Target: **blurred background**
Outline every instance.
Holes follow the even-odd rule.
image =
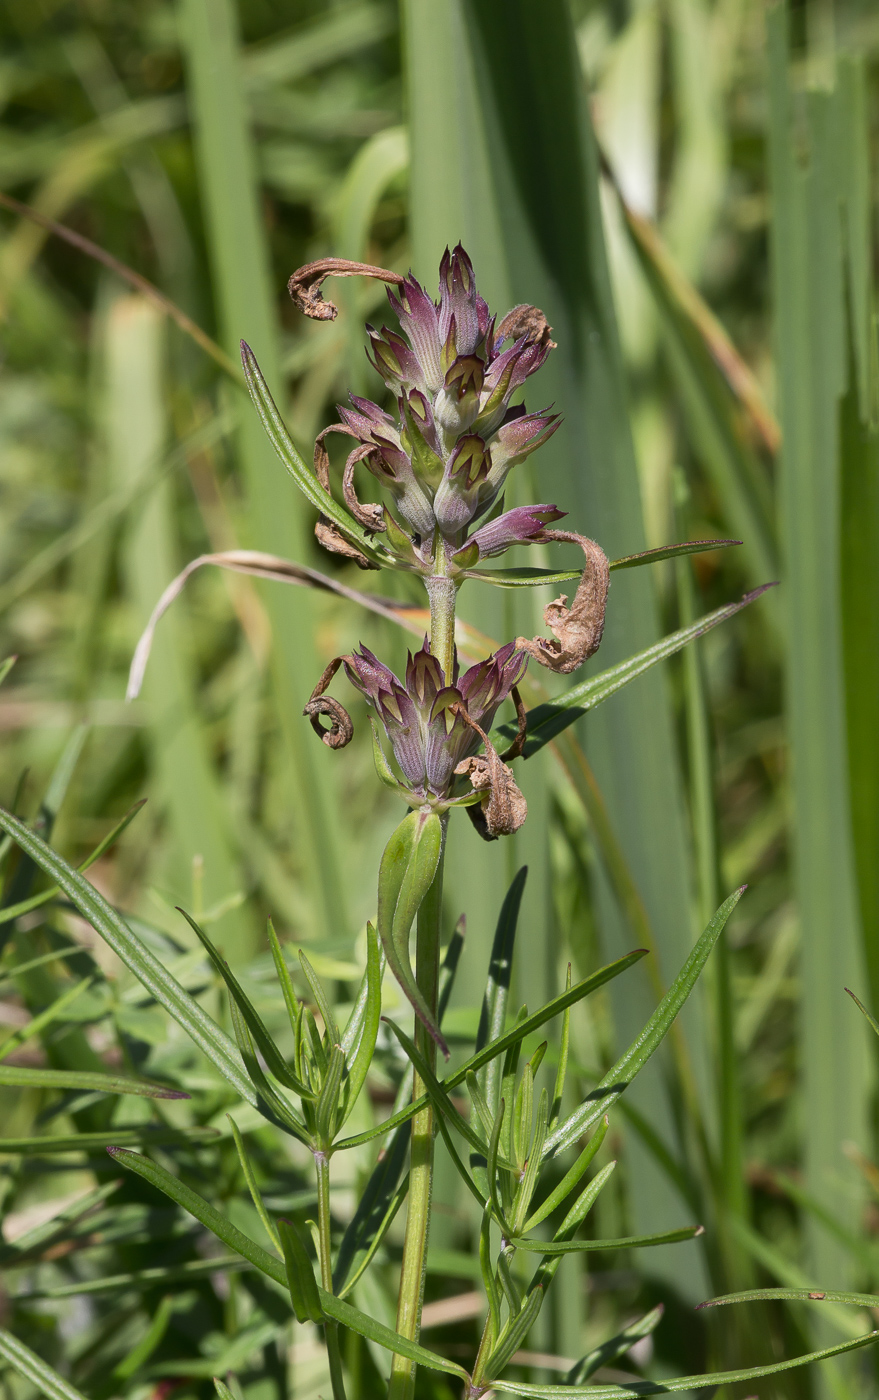
[[[660,1329],[626,1365],[654,1377],[770,1361],[865,1330],[868,1315],[791,1303],[694,1315],[700,1298],[750,1286],[879,1288],[874,1036],[843,987],[879,1012],[879,450],[873,276],[879,15],[869,0],[766,5],[763,0],[311,0],[7,0],[0,16],[0,190],[94,244],[146,279],[211,339],[206,348],[124,275],[15,210],[0,205],[0,657],[18,656],[0,692],[0,802],[38,826],[70,861],[83,861],[140,797],[148,803],[88,876],[214,1010],[220,992],[175,905],[183,902],[208,928],[270,1022],[284,1015],[264,941],[267,916],[347,1001],[363,967],[379,857],[399,813],[374,776],[365,709],[337,682],[357,735],[343,756],[319,745],[299,713],[326,661],[362,641],[399,669],[410,640],[390,623],[338,596],[202,569],[160,624],[141,699],[123,700],[132,650],[162,590],[192,557],[230,547],[268,549],[362,590],[420,603],[416,580],[363,574],[313,541],[314,517],[268,446],[237,371],[238,339],[249,340],[304,457],[348,393],[385,393],[365,358],[363,325],[390,317],[380,284],[331,283],[337,321],[306,323],[284,291],[295,267],[329,253],[415,273],[434,295],[441,251],[461,239],[493,311],[530,301],[545,309],[559,347],[528,393],[532,411],[553,402],[566,425],[518,474],[507,504],[553,500],[613,558],[682,539],[735,538],[739,547],[615,574],[597,672],[768,580],[781,586],[579,722],[576,739],[522,769],[530,821],[514,839],[484,847],[466,821],[451,824],[447,921],[467,913],[467,939],[448,1024],[460,1047],[473,1037],[497,912],[513,873],[529,864],[515,987],[533,1005],[634,945],[652,955],[573,1019],[573,1051],[582,1094],[638,1030],[720,900],[744,881],[750,886],[668,1053],[639,1080],[603,1151],[622,1164],[595,1213],[599,1236],[705,1223],[701,1240],[633,1255],[573,1256],[519,1363],[523,1379],[561,1380],[569,1362],[658,1300],[667,1306]],[[119,1066],[172,1079],[194,1093],[188,1106],[0,1088],[6,1324],[91,1396],[209,1395],[211,1374],[237,1369],[247,1400],[316,1396],[327,1383],[319,1346],[249,1275],[208,1273],[201,1234],[136,1181],[80,1219],[75,1204],[116,1178],[103,1152],[43,1150],[38,1137],[158,1123],[219,1128],[219,1140],[165,1148],[178,1170],[258,1233],[228,1134],[226,1090],[82,921],[55,903],[0,925],[0,1050],[12,1065]],[[428,1293],[430,1345],[469,1356],[478,1338],[474,1222],[453,1176],[439,1177]],[[244,1109],[271,1206],[307,1216],[313,1199],[301,1152]],[[539,629],[544,598],[469,584],[463,616],[497,643]],[[879,1395],[877,1363],[868,1349],[855,1362],[760,1382],[762,1397]],[[334,1209],[344,1224],[373,1159],[366,1148],[340,1161]],[[392,1320],[398,1237],[357,1305]],[[33,867],[2,843],[5,907],[40,889]],[[382,1114],[404,1069],[384,1044],[371,1109]],[[348,1360],[371,1396],[386,1362],[354,1338]],[[443,1378],[422,1374],[423,1395],[449,1395]],[[80,996],[33,1024],[80,980]],[[31,1393],[7,1374],[7,1395]]]

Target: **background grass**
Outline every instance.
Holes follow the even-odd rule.
[[[644,1080],[601,1151],[622,1163],[597,1210],[597,1229],[615,1236],[703,1221],[701,1240],[581,1267],[577,1258],[528,1341],[521,1377],[560,1380],[553,1358],[576,1357],[657,1300],[666,1317],[636,1361],[652,1376],[759,1363],[863,1329],[863,1316],[794,1304],[694,1315],[700,1297],[759,1284],[877,1289],[874,1041],[843,985],[879,1010],[879,461],[873,280],[878,23],[868,0],[767,6],[760,1],[408,0],[402,5],[206,0],[8,4],[0,17],[0,189],[82,233],[151,280],[235,357],[239,336],[251,341],[304,454],[347,392],[380,394],[362,350],[362,322],[385,317],[384,290],[340,283],[336,323],[304,323],[283,292],[293,268],[328,251],[406,270],[433,286],[441,248],[462,238],[494,308],[531,300],[546,308],[559,346],[528,400],[555,403],[567,425],[516,482],[517,500],[554,500],[614,556],[677,539],[736,536],[742,547],[614,575],[601,667],[772,577],[782,586],[578,725],[577,743],[524,768],[531,818],[516,839],[484,848],[464,821],[452,825],[447,922],[467,911],[467,939],[450,1017],[460,1044],[473,1034],[495,920],[512,873],[529,864],[515,989],[533,1005],[611,956],[642,943],[653,955],[572,1025],[581,1090],[614,1061],[722,896],[746,880],[750,885],[669,1055]],[[19,656],[0,693],[0,798],[81,861],[140,796],[149,803],[90,875],[215,1011],[221,994],[175,905],[183,901],[209,928],[272,1026],[283,1016],[263,935],[266,915],[347,1001],[363,966],[377,864],[395,809],[375,783],[363,709],[346,760],[315,743],[299,712],[326,660],[361,640],[398,665],[407,644],[387,623],[336,598],[204,570],[161,624],[141,700],[123,704],[130,652],[159,592],[190,557],[234,545],[280,552],[361,587],[373,586],[314,545],[311,513],[280,468],[238,383],[131,287],[36,225],[0,213],[1,654]],[[318,1395],[327,1383],[319,1346],[249,1274],[209,1271],[199,1231],[131,1179],[79,1220],[62,1219],[118,1173],[101,1153],[46,1154],[41,1144],[0,1157],[7,1325],[90,1395],[208,1394],[209,1376],[235,1368],[248,1400]],[[0,1035],[20,1035],[10,1063],[146,1073],[187,1087],[189,1104],[0,1087],[4,1138],[210,1124],[220,1137],[180,1139],[155,1151],[259,1235],[227,1124],[228,1094],[84,924],[56,903],[0,926]],[[439,1176],[429,1291],[430,1344],[463,1358],[476,1343],[474,1221],[453,1178]],[[314,1203],[302,1157],[244,1106],[235,1116],[258,1162],[270,1207],[307,1219]],[[761,1396],[876,1395],[876,1364],[869,1350],[843,1366],[761,1382]],[[465,617],[498,640],[537,625],[543,601],[470,585]],[[399,1239],[393,1233],[377,1276],[356,1288],[360,1306],[391,1322]],[[336,1219],[349,1219],[371,1157],[365,1148],[337,1172]],[[41,887],[31,864],[3,846],[6,907]],[[371,1086],[372,1112],[391,1100],[403,1066],[385,1044]],[[354,1339],[348,1363],[370,1396],[385,1361]],[[28,1022],[85,977],[82,995],[25,1040]],[[417,600],[411,581],[393,574],[380,589]],[[423,1394],[449,1394],[444,1380],[423,1374]]]

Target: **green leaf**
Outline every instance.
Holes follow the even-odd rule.
[[[552,1242],[529,1240],[517,1237],[511,1240],[517,1248],[529,1252],[543,1253],[549,1256],[572,1253],[602,1251],[649,1247],[689,1240],[704,1234],[704,1226],[692,1226],[650,1235],[593,1240]]]
[[[348,1118],[358,1099],[371,1065],[381,1018],[381,989],[383,961],[377,933],[372,924],[367,923],[367,966],[359,992],[341,1040],[341,1047],[344,1053],[348,1069],[345,1090],[344,1112],[337,1131]]]
[[[876,1034],[879,1035],[879,1022],[869,1011],[855,994],[846,986],[845,991],[858,1007]]]
[[[308,983],[324,1024],[325,1040],[328,1046],[334,1046],[340,1043],[340,1033],[336,1023],[332,1008],[321,983],[313,967],[301,947],[298,952],[299,961],[305,978]]]
[[[492,1203],[488,1201],[484,1207],[479,1238],[479,1261],[482,1280],[489,1307],[489,1338],[488,1345],[493,1346],[496,1342],[501,1330],[500,1300],[495,1275],[495,1270],[491,1255],[491,1227],[493,1215]]]
[[[122,1165],[132,1170],[184,1208],[222,1241],[251,1264],[286,1289],[288,1285],[285,1265],[244,1234],[206,1201],[160,1166],[144,1156],[121,1149],[110,1149],[110,1155]],[[318,1293],[323,1313],[384,1348],[430,1368],[468,1380],[468,1375],[461,1367],[402,1337],[394,1331],[357,1310],[318,1286]]]
[[[0,685],[3,684],[17,660],[17,656],[10,656],[0,663]]]
[[[434,812],[414,811],[407,815],[392,835],[383,855],[379,875],[378,904],[378,930],[389,965],[420,1019],[447,1058],[449,1053],[446,1043],[416,982],[409,955],[409,934],[420,906],[434,880],[442,853],[443,833],[440,818]]]
[[[396,1036],[407,1056],[425,1085],[428,1096],[436,1109],[458,1132],[477,1153],[486,1153],[486,1143],[454,1105],[411,1039],[389,1018],[384,1018],[386,1023]],[[510,1170],[515,1169],[512,1162],[501,1163]]]
[[[304,1143],[311,1146],[310,1137],[305,1124],[285,1097],[276,1090],[266,1077],[256,1054],[250,1033],[235,1002],[230,1000],[230,1017],[241,1056],[252,1084],[257,1091],[256,1106],[265,1117],[286,1132],[290,1133]]]
[[[591,1093],[587,1101],[563,1122],[547,1140],[545,1151],[548,1156],[571,1146],[613,1105],[644,1066],[662,1041],[691,992],[713,947],[744,891],[744,886],[727,898],[709,923],[674,982],[641,1033]]]
[[[528,728],[524,756],[531,757],[578,718],[598,705],[663,660],[679,651],[690,642],[704,635],[714,627],[732,617],[751,603],[774,584],[766,584],[746,594],[739,602],[726,605],[705,616],[689,626],[678,630],[637,654],[580,683],[556,699],[536,707],[528,712]],[[516,732],[513,725],[504,725],[494,731],[491,737],[496,747],[502,748],[512,742]]]
[[[335,1132],[342,1088],[342,1079],[346,1068],[344,1054],[339,1044],[334,1044],[331,1050],[327,1068],[315,1107],[315,1134],[317,1143],[325,1150],[329,1149]]]
[[[290,1071],[262,1020],[223,957],[219,953],[208,936],[195,920],[182,907],[177,906],[205,949],[212,964],[223,980],[270,1071],[280,1082],[305,1099],[313,1098],[311,1091]]]
[[[519,914],[528,872],[523,866],[516,874],[504,899],[495,931],[489,965],[487,983],[483,999],[475,1046],[477,1054],[488,1045],[496,1042],[503,1032],[511,983],[513,955]],[[477,1076],[478,1083],[491,1111],[495,1111],[500,1089],[500,1061],[494,1058],[484,1066]]]
[[[323,1322],[324,1318],[312,1265],[304,1243],[294,1222],[282,1218],[279,1222],[279,1228],[285,1264],[288,1288],[295,1316],[298,1322]]]
[[[15,1371],[33,1384],[41,1395],[48,1397],[48,1400],[85,1400],[82,1394],[42,1359],[11,1334],[4,1329],[0,1329],[0,1359],[5,1360]]]
[[[494,1350],[490,1355],[485,1366],[486,1377],[498,1376],[521,1345],[539,1315],[543,1303],[544,1295],[542,1288],[537,1287],[527,1294],[518,1315],[510,1318]],[[494,1387],[494,1382],[488,1382],[489,1386]]]
[[[463,571],[463,577],[477,580],[505,588],[548,586],[554,586],[580,577],[583,570],[556,571],[531,567],[499,569],[467,569]]]
[[[62,1136],[44,1136],[0,1139],[0,1155],[44,1156],[72,1152],[96,1152],[117,1145],[171,1144],[214,1139],[219,1136],[216,1130],[205,1126],[178,1129],[146,1126],[135,1128],[123,1128],[102,1132],[84,1132]]]
[[[249,1192],[268,1236],[272,1243],[280,1253],[282,1249],[281,1241],[278,1231],[267,1210],[257,1183],[252,1164],[246,1150],[241,1132],[232,1116],[227,1113],[239,1159]]]
[[[267,435],[277,455],[311,505],[334,522],[346,538],[355,545],[368,558],[379,566],[394,567],[394,560],[386,551],[376,549],[372,538],[321,486],[298,452],[285,425],[250,347],[242,340],[241,355],[248,388]]]
[[[147,799],[140,799],[102,840],[86,860],[77,867],[79,872],[83,872],[96,862],[115,842],[144,805]],[[0,908],[0,926],[49,902],[60,893],[60,887],[56,885],[16,904]]]
[[[217,1024],[182,987],[147,946],[131,930],[117,912],[89,882],[70,866],[35,833],[0,807],[0,827],[56,882],[82,915],[103,938],[140,982],[182,1027],[246,1102],[256,1107],[256,1095],[233,1044]]]
[[[641,1318],[632,1323],[615,1336],[609,1339],[577,1362],[566,1377],[566,1384],[570,1386],[580,1385],[599,1368],[609,1365],[627,1353],[635,1342],[648,1335],[654,1330],[662,1318],[664,1311],[664,1304],[659,1304]]]
[[[742,541],[730,539],[716,539],[685,542],[644,551],[612,560],[608,563],[611,571],[635,567],[676,557],[707,552],[728,547],[741,545]]]
[[[691,1376],[656,1382],[646,1381],[634,1381],[623,1386],[552,1386],[540,1386],[504,1379],[503,1390],[518,1395],[541,1397],[545,1400],[572,1400],[581,1396],[586,1400],[635,1400],[635,1397],[677,1393],[749,1381],[801,1367],[872,1344],[879,1339],[879,1331],[873,1331],[858,1338],[795,1358],[759,1367]]]
[[[525,1222],[523,1230],[527,1232],[534,1228],[556,1210],[577,1186],[603,1143],[609,1127],[609,1120],[606,1114],[601,1123],[586,1146],[579,1155],[576,1161],[555,1188]]]
[[[90,1090],[119,1094],[129,1094],[147,1097],[169,1099],[188,1099],[190,1094],[147,1081],[132,1079],[107,1073],[72,1070],[57,1070],[53,1068],[29,1068],[0,1064],[0,1087],[47,1088]]]
[[[69,1228],[87,1214],[95,1210],[122,1185],[117,1180],[106,1184],[72,1201],[49,1220],[33,1227],[13,1242],[0,1242],[0,1267],[16,1266],[44,1253],[49,1246],[69,1237]]]
[[[18,1302],[40,1298],[58,1298],[107,1293],[116,1295],[130,1289],[148,1290],[171,1283],[185,1283],[216,1273],[239,1272],[249,1267],[246,1260],[236,1255],[191,1260],[179,1265],[153,1267],[141,1270],[81,1280],[71,1284],[34,1290],[17,1295]]]
[[[352,1289],[378,1248],[405,1197],[408,1186],[408,1174],[401,1180],[408,1151],[410,1133],[402,1124],[395,1132],[388,1147],[380,1156],[361,1195],[355,1212],[346,1229],[339,1248],[333,1276],[333,1291],[342,1298]]]
[[[879,1308],[879,1296],[852,1292],[823,1291],[789,1288],[771,1287],[771,1288],[751,1290],[716,1297],[699,1304],[697,1308],[702,1309],[734,1303],[767,1300],[792,1300],[810,1302],[824,1302],[853,1305],[870,1308]]]
[[[237,1400],[237,1398],[227,1385],[218,1377],[214,1376],[213,1381],[216,1393],[220,1400]]]

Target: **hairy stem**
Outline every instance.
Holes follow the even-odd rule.
[[[399,1333],[411,1341],[419,1339],[426,1269],[432,1189],[435,1126],[433,1108],[426,1107],[412,1119],[408,1206],[396,1325]],[[419,910],[417,921],[416,954],[416,979],[433,1017],[437,1012],[443,869],[443,853],[433,882]],[[388,1394],[389,1400],[413,1400],[416,1365],[405,1357],[394,1355]],[[416,1018],[415,1038],[418,1048],[433,1070],[436,1063],[436,1043]],[[413,1072],[413,1097],[418,1098],[425,1091],[420,1076]],[[445,814],[443,837],[448,818]]]
[[[431,631],[430,646],[431,652],[440,662],[448,685],[453,683],[455,657],[455,622],[456,586],[453,580],[440,574],[425,579],[431,610]]]
[[[328,1292],[333,1292],[332,1271],[329,1176],[329,1157],[323,1152],[315,1152],[314,1157],[317,1177],[319,1256],[322,1286]],[[330,1370],[333,1400],[346,1400],[341,1354],[338,1323],[326,1317],[324,1324],[326,1344]]]

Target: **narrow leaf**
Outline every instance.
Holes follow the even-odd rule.
[[[723,903],[696,944],[678,976],[641,1033],[590,1094],[586,1102],[563,1122],[547,1140],[545,1151],[549,1156],[570,1147],[613,1105],[644,1066],[662,1041],[691,992],[721,932],[744,892],[744,885]]]
[[[294,1223],[283,1218],[278,1223],[285,1264],[288,1288],[295,1316],[298,1322],[322,1322],[324,1318],[311,1261],[299,1232]]]
[[[281,1253],[282,1247],[278,1231],[267,1210],[257,1183],[252,1164],[246,1150],[241,1132],[232,1116],[227,1114],[244,1176],[252,1199],[268,1236],[275,1248]]]
[[[790,1300],[850,1304],[870,1308],[879,1308],[879,1296],[852,1292],[822,1291],[788,1288],[772,1287],[764,1289],[751,1290],[715,1297],[696,1306],[701,1309],[734,1303],[767,1300]]]
[[[609,1339],[577,1362],[566,1377],[566,1384],[570,1386],[580,1385],[600,1368],[609,1365],[627,1353],[635,1342],[648,1335],[653,1331],[661,1320],[664,1312],[664,1304],[659,1304],[641,1318],[632,1323],[615,1336]]]
[[[322,514],[331,518],[345,536],[374,563],[393,568],[393,559],[387,552],[376,548],[372,538],[321,486],[298,452],[283,421],[250,347],[242,340],[241,345],[242,364],[250,393],[267,435],[279,458],[309,502]]]
[[[523,866],[516,874],[503,901],[494,936],[475,1047],[477,1053],[497,1041],[503,1032],[511,983],[513,955],[519,914],[528,872]],[[501,1065],[495,1058],[483,1066],[477,1077],[482,1092],[491,1110],[495,1111],[499,1091]]]
[[[271,1073],[283,1084],[304,1098],[312,1098],[310,1090],[290,1071],[262,1020],[223,957],[219,953],[208,936],[195,920],[179,905],[178,910],[196,934],[212,964],[223,980],[257,1046],[262,1054]]]
[[[529,1240],[518,1237],[511,1240],[517,1248],[529,1252],[541,1253],[551,1256],[570,1253],[604,1251],[619,1249],[640,1248],[680,1242],[692,1239],[704,1233],[704,1227],[700,1226],[687,1227],[651,1235],[624,1237],[612,1239],[552,1242]]]
[[[341,1040],[341,1047],[345,1055],[348,1071],[345,1089],[345,1103],[342,1123],[347,1120],[357,1101],[371,1065],[381,1018],[381,988],[383,960],[376,930],[372,924],[367,924],[367,966],[359,992]]]
[[[44,1156],[73,1152],[97,1152],[115,1145],[134,1146],[147,1146],[152,1143],[170,1144],[213,1139],[219,1136],[216,1130],[205,1126],[178,1129],[147,1126],[137,1128],[123,1128],[102,1132],[84,1132],[63,1136],[44,1136],[0,1139],[0,1155]]]
[[[577,1386],[533,1385],[507,1379],[503,1380],[503,1390],[518,1395],[540,1397],[544,1400],[576,1400],[577,1396],[589,1400],[632,1400],[636,1397],[693,1391],[754,1380],[812,1364],[872,1344],[879,1339],[879,1331],[873,1331],[858,1338],[798,1357],[760,1367],[684,1377],[662,1381],[632,1381],[623,1386]]]
[[[635,567],[645,564],[657,562],[671,558],[710,551],[740,545],[743,541],[730,539],[716,539],[685,542],[647,550],[610,561],[609,566],[611,571]]]
[[[54,1088],[66,1090],[91,1090],[119,1094],[129,1094],[147,1097],[167,1099],[188,1099],[190,1094],[148,1081],[132,1079],[107,1073],[47,1068],[30,1068],[0,1064],[0,1086],[17,1087]]]
[[[103,938],[140,982],[182,1027],[246,1102],[256,1107],[256,1096],[233,1044],[217,1024],[182,987],[152,952],[131,930],[117,912],[84,877],[71,867],[35,833],[0,807],[0,829],[5,830],[36,864],[54,879],[82,915]]]
[[[15,1371],[33,1384],[40,1394],[51,1400],[85,1400],[82,1394],[42,1359],[5,1329],[0,1329],[0,1359],[5,1360]]]

